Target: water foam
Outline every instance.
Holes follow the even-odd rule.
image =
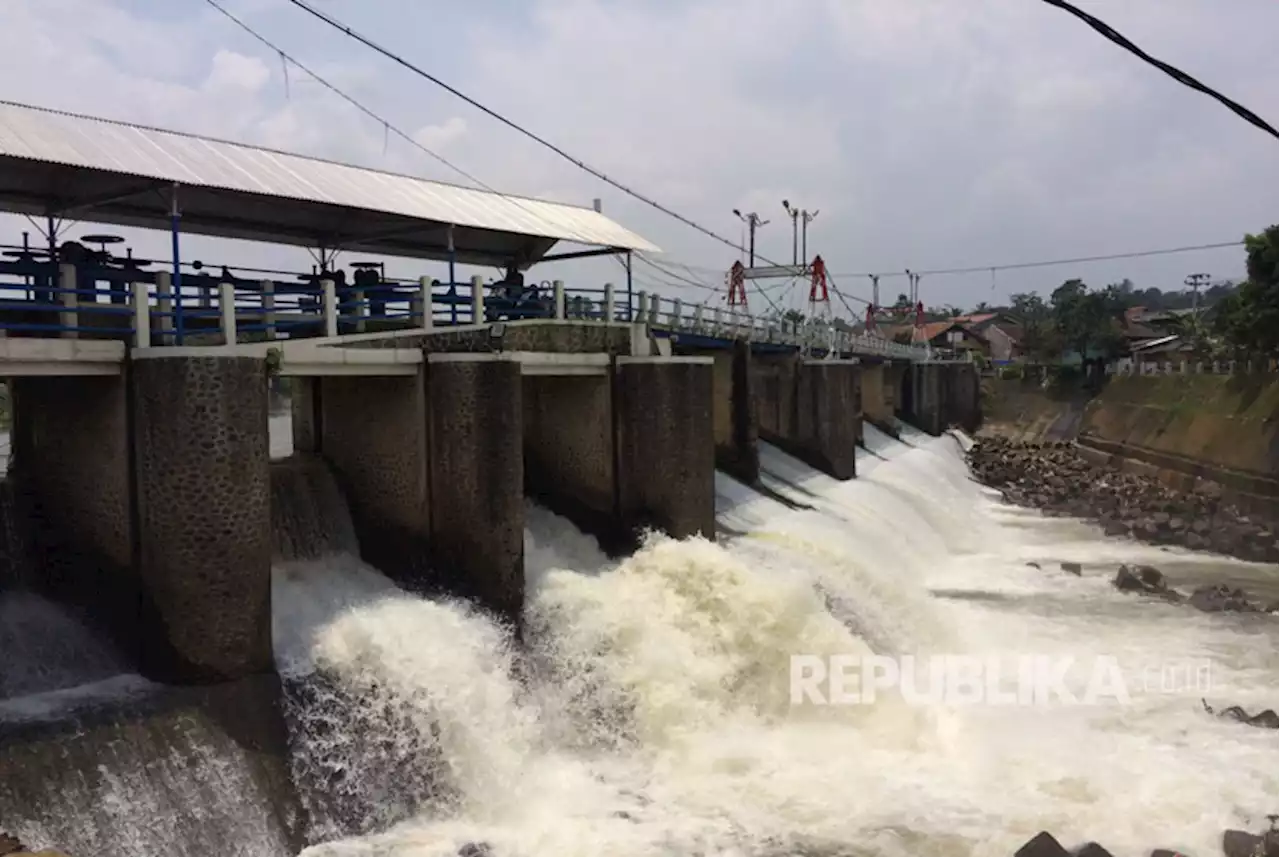
[[[926,857],[1006,856],[1041,828],[1068,840],[1100,839],[1119,857],[1136,857],[1159,845],[1210,854],[1226,825],[1254,825],[1277,801],[1277,750],[1272,734],[1206,717],[1193,694],[1144,692],[1123,708],[910,708],[892,697],[867,707],[790,706],[786,666],[791,653],[923,652],[1116,654],[1132,677],[1145,659],[1213,659],[1216,702],[1276,705],[1276,622],[1198,614],[1121,595],[1107,584],[1116,562],[1148,561],[1152,549],[1104,538],[1089,526],[1008,509],[968,477],[957,438],[930,439],[908,430],[901,444],[868,429],[869,465],[853,483],[830,481],[766,446],[761,460],[777,487],[814,508],[792,510],[718,477],[721,524],[746,536],[719,544],[654,537],[633,558],[611,564],[565,522],[539,510],[531,516],[529,587],[530,655],[518,658],[502,630],[460,604],[431,602],[402,594],[352,558],[300,565],[292,581],[277,571],[277,657],[321,672],[366,709],[364,745],[383,742],[433,785],[421,789],[403,772],[387,781],[385,764],[349,752],[342,760],[354,780],[383,780],[376,793],[399,807],[359,837],[313,846],[307,857],[355,855],[453,855],[467,843],[486,842],[497,856],[842,854]],[[1081,559],[1087,566],[1082,577],[1026,567],[1031,557]],[[1161,565],[1195,563],[1203,576],[1220,567],[1211,560],[1161,552]],[[1274,582],[1275,569],[1234,565],[1229,572]]]

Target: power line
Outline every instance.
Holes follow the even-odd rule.
[[[913,270],[913,274],[930,276],[980,273],[1035,268],[1089,262],[1145,257],[1241,246],[1245,243],[1241,240],[1222,242],[1162,249],[1049,260],[991,265],[920,270]],[[908,276],[904,271],[886,271],[877,273],[869,272],[845,272],[838,275],[845,277],[869,277],[874,276],[882,278]]]
[[[1151,65],[1161,70],[1184,85],[1211,97],[1254,126],[1266,131],[1273,136],[1280,137],[1280,132],[1256,114],[1232,99],[1207,86],[1179,69],[1148,54],[1105,22],[1063,0],[1043,0],[1048,4],[1064,11],[1080,19],[1109,40],[1125,49]]]
[[[329,15],[316,9],[302,0],[288,0],[294,5],[408,70],[431,82],[485,114],[537,143],[582,170],[633,198],[723,244],[739,252],[746,252],[746,248],[622,183],[575,157],[559,146],[500,114],[388,49],[380,45]],[[777,267],[776,262],[760,256],[761,260]]]
[[[433,151],[328,81],[317,73],[261,35],[215,0],[204,0],[213,8],[238,26],[242,30],[276,54],[285,62],[293,65],[364,114],[378,122],[385,129],[408,142],[454,172],[484,189],[497,193],[493,188]]]

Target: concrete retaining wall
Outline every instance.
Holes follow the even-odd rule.
[[[767,440],[774,441],[795,436],[796,392],[799,357],[795,355],[770,356],[756,356],[751,365],[752,391],[754,395],[759,435]]]
[[[652,526],[678,538],[699,535],[715,538],[715,437],[711,407],[714,369],[711,358],[618,358],[616,406],[619,508],[622,524],[631,531]]]
[[[525,492],[546,507],[573,520],[579,527],[609,544],[618,539],[612,387],[608,376],[532,376],[523,378],[523,439]]]
[[[787,439],[787,446],[803,459],[837,479],[847,480],[855,477],[855,448],[859,440],[861,413],[859,401],[859,367],[852,362],[834,361],[807,361],[799,366],[796,400],[797,406],[794,436]]]
[[[412,376],[368,377],[327,377],[318,379],[318,426],[320,455],[329,463],[347,501],[355,525],[362,558],[393,578],[411,585],[429,575],[428,538],[429,532],[427,423],[423,380],[420,374]]]
[[[676,344],[675,350],[679,356],[700,356],[714,360],[712,406],[715,441],[716,468],[749,485],[757,483],[759,479],[758,425],[755,358],[748,342],[739,339],[729,348],[700,350]]]
[[[162,638],[166,647],[144,646],[151,672],[184,682],[238,677],[272,668],[270,586],[271,551],[267,381],[265,362],[256,358],[179,356],[136,360],[132,369],[135,417],[134,434],[140,574],[152,611],[153,639]]]
[[[860,436],[861,413],[858,365],[851,361],[803,361],[796,355],[755,357],[751,370],[760,437],[838,479],[854,478],[854,449]]]
[[[12,380],[14,423],[11,435],[13,458],[9,476],[14,525],[23,531],[23,549],[32,551],[28,558],[38,574],[26,583],[54,598],[91,609],[100,626],[126,651],[137,651],[142,589],[134,572],[132,489],[127,385],[124,377],[31,377]]]
[[[1194,490],[1202,481],[1214,484],[1233,503],[1273,516],[1277,505],[1277,383],[1274,376],[1165,375],[1117,377],[1094,396],[1076,387],[1045,389],[1036,380],[986,380],[986,415],[982,431],[1022,440],[1077,440],[1097,460],[1150,475],[1175,489]]]
[[[465,360],[445,359],[464,355],[432,355],[426,371],[430,457],[430,533],[432,556],[440,587],[473,597],[500,617],[519,628],[524,599],[523,544],[524,531],[522,389],[521,366],[498,355],[465,355]]]

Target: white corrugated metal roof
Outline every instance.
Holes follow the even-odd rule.
[[[225,141],[0,101],[0,160],[6,157],[105,171],[182,185],[266,195],[309,203],[323,203],[481,230],[499,231],[605,247],[657,251],[654,245],[590,208],[500,194]]]

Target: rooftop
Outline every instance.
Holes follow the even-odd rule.
[[[169,228],[174,186],[181,211],[181,230],[189,233],[416,258],[447,259],[451,223],[457,262],[478,264],[535,263],[560,241],[608,249],[657,251],[653,244],[590,208],[502,194],[200,136],[0,101],[0,211],[76,217],[103,223],[150,228]]]

